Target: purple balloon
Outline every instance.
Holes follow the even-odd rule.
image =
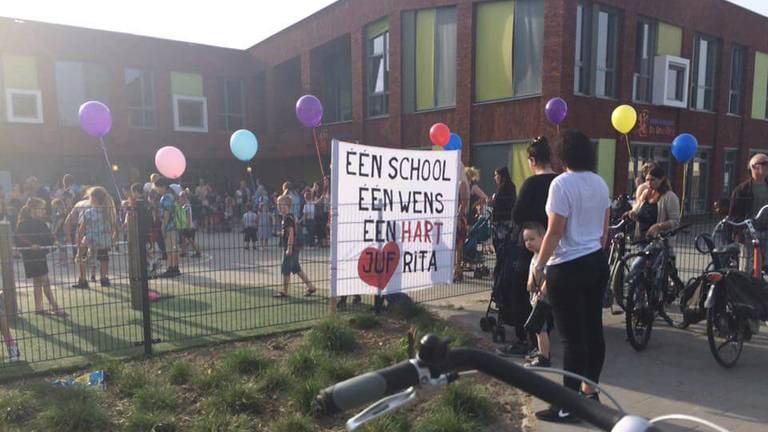
[[[98,138],[102,138],[110,132],[112,125],[112,119],[110,109],[104,104],[97,101],[89,101],[82,104],[79,109],[79,118],[82,129],[88,134]]]
[[[304,95],[296,102],[296,114],[299,121],[305,126],[311,128],[318,127],[321,123],[323,115],[323,108],[319,99],[312,95]]]
[[[555,125],[559,125],[565,118],[567,114],[568,109],[567,104],[562,98],[557,97],[549,100],[545,107],[545,114],[548,120]]]

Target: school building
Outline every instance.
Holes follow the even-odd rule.
[[[88,98],[106,100],[116,121],[106,142],[121,171],[150,169],[155,149],[174,144],[189,156],[190,182],[198,175],[242,176],[244,169],[228,152],[228,135],[242,126],[254,131],[261,146],[252,166],[260,178],[316,180],[320,173],[311,132],[297,122],[293,108],[301,94],[316,94],[324,104],[324,123],[319,132],[320,149],[327,164],[332,138],[379,146],[429,149],[428,129],[434,122],[444,122],[462,137],[464,162],[481,168],[483,188],[491,192],[493,168],[507,164],[517,185],[527,176],[526,142],[539,135],[554,137],[557,129],[544,118],[545,101],[559,95],[570,107],[562,128],[578,128],[594,139],[598,150],[599,171],[616,193],[631,190],[635,167],[650,159],[666,167],[678,193],[682,193],[683,167],[670,156],[671,140],[686,131],[698,138],[700,150],[687,169],[687,213],[704,213],[714,199],[727,195],[747,173],[746,164],[752,153],[768,148],[768,37],[768,18],[723,0],[514,0],[492,1],[452,0],[340,0],[244,51],[47,24],[0,20],[0,84],[4,93],[0,107],[0,169],[13,171],[29,164],[41,172],[101,168],[99,144],[78,129],[74,107]],[[631,148],[609,123],[614,107],[627,103],[638,109],[638,124],[629,137]]]

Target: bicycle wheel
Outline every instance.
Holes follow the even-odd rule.
[[[686,287],[677,276],[676,273],[670,272],[670,276],[667,278],[663,293],[659,313],[662,318],[672,327],[683,329],[687,328],[689,324],[685,321],[679,301],[680,296]]]
[[[733,312],[729,303],[723,299],[716,302],[707,312],[707,334],[710,350],[718,364],[725,368],[731,368],[736,364],[743,350],[743,337],[741,333],[739,319]]]
[[[639,276],[629,284],[627,292],[625,313],[626,313],[625,325],[628,340],[631,346],[637,351],[641,351],[646,348],[650,338],[655,314],[652,300],[648,294],[649,284],[645,277]]]
[[[625,262],[621,259],[618,259],[611,268],[609,283],[609,288],[612,291],[615,302],[622,310],[626,311],[624,287],[626,278],[625,277],[629,270],[629,269]]]

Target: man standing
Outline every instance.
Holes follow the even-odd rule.
[[[177,227],[174,218],[176,203],[176,196],[170,188],[170,182],[167,178],[161,177],[154,184],[157,191],[161,196],[159,206],[159,213],[161,224],[161,231],[164,239],[167,255],[167,270],[160,276],[169,278],[176,277],[181,275],[179,268],[178,235]]]
[[[729,211],[729,217],[739,220],[755,217],[761,208],[768,203],[768,160],[768,156],[762,153],[757,153],[750,159],[749,168],[751,173],[750,178],[737,186],[733,191]],[[748,233],[743,230],[734,234],[742,246],[742,256],[746,257],[744,271],[751,271],[753,258],[750,239]],[[768,246],[768,236],[764,230],[766,226],[765,220],[758,221],[757,228],[761,230],[758,234],[761,247],[761,252],[764,258],[767,244]]]

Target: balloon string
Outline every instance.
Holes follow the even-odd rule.
[[[112,165],[109,159],[107,150],[102,136],[99,138],[104,157],[107,165],[108,173],[109,171],[119,202],[123,200],[121,195],[120,190],[117,184],[113,169],[112,170]]]
[[[685,204],[687,184],[687,171],[688,165],[687,161],[684,165],[683,182],[682,198],[681,213],[681,219],[684,215],[685,209]]]
[[[561,125],[557,124],[556,125],[557,136],[561,135],[560,134],[560,126]]]
[[[325,178],[325,174],[319,148],[317,132],[317,128],[313,128],[312,130],[314,143],[315,144],[318,160],[320,166],[322,178]]]

